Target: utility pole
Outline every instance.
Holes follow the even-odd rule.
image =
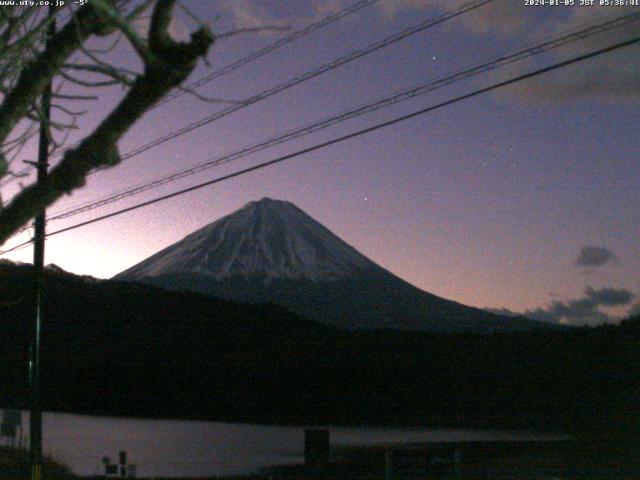
[[[42,476],[42,411],[40,385],[40,358],[42,327],[42,308],[44,292],[44,264],[46,212],[44,209],[35,219],[34,250],[34,273],[35,293],[34,297],[35,311],[35,322],[31,347],[30,370],[29,374],[30,382],[30,448],[31,480],[41,480]],[[41,99],[41,115],[39,137],[39,146],[37,166],[37,182],[39,183],[45,180],[48,172],[49,126],[52,91],[52,83],[49,82],[43,92]],[[55,7],[51,1],[48,13],[50,21],[47,33],[45,48],[47,48],[55,31]]]

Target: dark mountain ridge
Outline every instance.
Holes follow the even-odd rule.
[[[295,313],[333,327],[351,329],[398,329],[446,334],[469,332],[486,334],[544,329],[561,329],[565,327],[535,321],[522,317],[504,317],[442,298],[419,289],[395,276],[391,276],[384,272],[372,271],[345,279],[339,279],[329,282],[319,282],[303,279],[272,279],[266,284],[260,276],[244,277],[238,276],[219,281],[205,275],[182,272],[165,274],[142,278],[141,282],[172,290],[197,292],[218,298],[255,304],[267,302],[282,306]]]
[[[300,318],[278,306],[242,304],[217,300],[204,295],[163,290],[154,286],[114,281],[90,281],[66,273],[47,273],[42,362],[45,409],[80,413],[278,423],[423,424],[430,423],[524,427],[534,429],[591,427],[622,418],[638,419],[640,319],[635,318],[619,326],[561,331],[536,331],[490,335],[458,334],[447,335],[391,330],[343,331]],[[29,266],[0,266],[0,385],[0,404],[26,407],[29,327],[33,320],[30,299],[31,273]]]

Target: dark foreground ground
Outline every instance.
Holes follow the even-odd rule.
[[[576,440],[545,445],[539,444],[500,446],[490,444],[476,445],[462,445],[462,460],[455,469],[450,454],[453,450],[451,446],[429,446],[430,452],[435,452],[442,461],[417,464],[411,460],[412,455],[401,455],[392,461],[404,475],[389,477],[401,479],[407,478],[425,480],[596,480],[640,480],[640,439],[622,438],[610,438],[605,440]],[[378,447],[361,449],[355,456],[353,452],[332,451],[332,463],[312,469],[301,466],[284,466],[260,475],[216,477],[184,478],[172,480],[211,480],[215,479],[240,480],[359,480],[381,480],[385,478],[385,453]],[[27,480],[31,477],[27,451],[0,447],[0,480]],[[47,458],[43,467],[43,480],[81,480],[60,465]],[[415,466],[421,475],[406,476]],[[143,480],[166,480],[160,477],[149,478],[139,477]],[[90,477],[90,480],[101,480],[106,477]]]
[[[112,282],[101,283],[73,276],[53,275],[48,278],[42,357],[42,389],[44,410],[51,411],[147,418],[173,418],[272,424],[419,425],[565,432],[578,439],[567,459],[566,479],[640,479],[640,400],[640,315],[616,326],[489,335],[461,334],[441,335],[416,332],[380,331],[339,331],[296,316],[274,305],[249,305],[226,302],[195,294],[169,292],[150,286]],[[29,349],[31,336],[30,273],[25,269],[0,269],[0,405],[5,408],[27,408]],[[28,478],[25,462],[5,451],[0,468],[0,480]],[[65,480],[72,478],[61,466],[46,465],[44,480]],[[325,478],[355,478],[352,473],[325,472]],[[293,479],[305,479],[303,472],[290,472]]]
[[[617,326],[481,335],[468,333],[448,334],[386,330],[354,331],[337,330],[299,317],[275,305],[251,305],[224,301],[196,294],[165,291],[157,287],[119,282],[102,282],[69,275],[49,274],[42,337],[42,400],[45,411],[146,418],[172,418],[272,424],[426,425],[507,428],[544,431],[600,431],[614,424],[615,429],[640,429],[640,315]],[[31,269],[0,267],[0,407],[27,408],[32,315],[30,299]],[[621,417],[630,419],[625,427],[618,426]]]

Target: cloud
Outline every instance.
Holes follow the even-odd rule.
[[[398,0],[394,1],[381,1],[376,4],[376,9],[382,17],[388,20],[393,20],[402,12],[408,10],[410,11],[415,10],[422,10],[433,4],[433,2],[429,2],[426,0]]]
[[[504,307],[494,308],[487,307],[483,309],[490,313],[510,317],[515,317],[523,315],[521,314],[513,311]]]
[[[325,0],[325,1],[318,3],[315,8],[314,21],[319,20],[331,14],[335,14],[342,10],[346,7],[346,3],[342,0]]]
[[[547,103],[587,98],[608,102],[626,102],[640,99],[640,46],[635,45],[572,65],[507,87],[494,94],[497,98],[518,102]],[[496,0],[448,21],[446,28],[460,28],[471,36],[470,41],[477,37],[484,42],[500,45],[523,45],[522,39],[526,38],[530,46],[624,15],[623,10],[596,6],[585,8],[557,9],[558,15],[540,15],[540,9],[525,7],[524,3],[511,0]],[[282,18],[257,5],[255,0],[225,0],[218,5],[233,15],[235,28],[252,28],[265,26],[299,28],[340,10],[349,4],[344,0],[318,0],[310,3],[312,13],[294,18]],[[640,18],[613,29],[556,49],[546,56],[545,65],[636,37],[640,27]],[[469,0],[385,0],[376,3],[375,10],[381,20],[392,21],[402,14],[415,14],[419,19],[457,9],[466,4]],[[510,78],[533,70],[541,65],[530,59],[504,68],[493,74],[494,81]],[[266,31],[267,36],[274,33]]]
[[[249,0],[229,0],[221,3],[220,7],[232,13],[235,28],[240,29],[247,29],[261,27],[268,25],[286,26],[281,18],[277,20],[265,10],[260,8],[253,2]]]
[[[531,9],[514,8],[513,0],[497,0],[489,4],[482,6],[456,18],[454,22],[472,33],[479,34],[497,33],[515,35],[521,32],[530,20],[532,14]],[[376,8],[385,19],[392,20],[402,13],[431,10],[437,11],[440,13],[455,10],[469,3],[468,0],[388,0],[377,3]]]
[[[601,311],[599,307],[612,307],[629,305],[635,296],[632,292],[626,289],[605,288],[597,289],[587,286],[583,297],[567,301],[554,301],[545,308],[540,308],[525,311],[522,315],[538,320],[569,325],[598,325],[596,324],[618,322],[621,318]]]
[[[635,304],[634,304],[628,313],[628,317],[631,317],[640,316],[640,302]]]
[[[612,306],[625,305],[629,304],[634,297],[633,293],[626,289],[603,288],[599,290],[596,290],[591,287],[587,286],[585,292],[587,298],[593,302],[595,306],[601,305],[604,306]]]
[[[589,98],[608,103],[616,103],[640,100],[640,46],[634,45],[580,62],[502,89],[494,94],[501,99],[532,103],[556,103],[582,98]],[[463,28],[469,34],[482,37],[482,41],[510,45],[512,39],[522,46],[521,38],[528,38],[528,44],[533,45],[623,16],[626,12],[596,5],[586,8],[563,9],[559,15],[540,15],[540,9],[524,7],[524,3],[511,0],[497,0],[458,17],[448,24]],[[547,57],[546,65],[563,60],[634,38],[640,29],[640,18],[632,21],[621,21],[616,24],[617,28],[602,32],[554,50]],[[458,8],[467,2],[463,0],[393,0],[380,2],[376,8],[384,18],[390,20],[407,11],[417,12],[432,9],[440,13]],[[501,69],[492,76],[494,81],[502,80],[524,74],[542,66],[532,60],[527,60]]]
[[[504,97],[515,96],[517,100],[535,103],[554,103],[582,98],[590,98],[609,103],[627,102],[640,99],[640,47],[636,44],[564,67],[544,75],[521,82],[505,89],[500,95]],[[535,24],[539,32],[531,32],[534,39],[531,43],[541,42],[550,38],[554,38],[622,16],[623,12],[602,7],[595,7],[570,9],[570,15],[564,20],[555,19],[539,20]],[[621,22],[617,28],[597,34],[554,50],[547,64],[564,60],[635,38],[640,28],[640,18],[626,23]],[[529,61],[519,63],[511,69],[505,69],[512,77],[532,70],[541,65]]]
[[[496,34],[516,36],[524,32],[533,20],[533,13],[531,9],[524,9],[514,5],[513,0],[497,0],[460,17],[459,21],[464,28],[473,33],[485,35],[490,34],[495,36]],[[451,9],[452,2],[445,0],[440,0],[443,9]]]
[[[544,308],[538,308],[518,313],[505,308],[493,309],[484,309],[490,312],[508,316],[516,316],[521,315],[536,320],[545,322],[576,326],[583,325],[593,326],[605,323],[617,323],[628,316],[621,317],[601,311],[599,307],[619,307],[629,305],[636,296],[629,290],[606,287],[597,290],[587,285],[583,297],[576,299],[565,301],[556,300]],[[632,306],[630,314],[637,310],[640,314],[640,303]]]
[[[265,9],[260,7],[251,0],[228,0],[221,2],[220,7],[232,14],[234,28],[239,29],[247,29],[263,27],[292,28],[300,28],[304,26],[318,21],[345,8],[348,3],[343,0],[323,0],[316,2],[313,6],[312,13],[295,17],[280,18],[272,14]],[[273,31],[265,30],[264,34],[269,35],[273,35]]]
[[[255,0],[226,0],[219,3],[221,8],[232,14],[235,28],[253,28],[268,25],[273,26],[297,28],[320,20],[330,14],[335,13],[354,3],[352,1],[340,0],[318,0],[310,2],[313,13],[294,18],[290,17],[285,19],[279,18],[257,4]],[[484,5],[452,20],[452,24],[462,25],[464,29],[477,34],[502,34],[519,35],[531,21],[535,9],[514,8],[513,0],[496,0],[490,4]],[[468,0],[383,0],[376,3],[374,10],[381,19],[387,21],[395,20],[399,15],[410,13],[421,13],[428,12],[435,15],[454,10],[468,4]]]
[[[618,258],[613,251],[603,246],[585,246],[582,247],[579,255],[574,264],[579,267],[599,267]]]

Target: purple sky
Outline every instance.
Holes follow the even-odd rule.
[[[638,132],[640,93],[640,48],[634,46],[492,94],[480,96],[371,134],[141,210],[54,237],[47,242],[46,261],[73,272],[108,278],[250,201],[266,196],[293,202],[374,261],[422,289],[469,305],[525,311],[537,317],[574,323],[595,323],[639,307],[640,209],[640,136]],[[537,43],[584,25],[639,11],[640,7],[525,7],[524,1],[499,0],[343,66],[123,162],[114,170],[93,175],[85,188],[48,210],[52,213],[204,161],[417,84]],[[377,3],[210,83],[198,91],[206,96],[238,101],[458,5],[461,1],[381,0]],[[536,58],[431,93],[88,213],[50,224],[51,231],[401,115],[526,71],[627,38],[640,26],[637,21],[620,30],[591,38]],[[258,25],[290,26],[292,31],[241,35],[219,40],[208,56],[212,67],[199,66],[192,81],[354,1],[309,0],[301,1],[232,0],[216,2],[184,1],[194,14],[218,32]],[[207,103],[186,95],[150,112],[120,143],[122,154],[227,106]],[[108,89],[82,120],[80,134],[88,132],[122,93]],[[179,37],[194,28],[193,22],[178,11],[172,32]],[[134,67],[133,54],[125,48],[114,53],[116,62]],[[29,262],[32,250],[24,249],[4,257]]]

